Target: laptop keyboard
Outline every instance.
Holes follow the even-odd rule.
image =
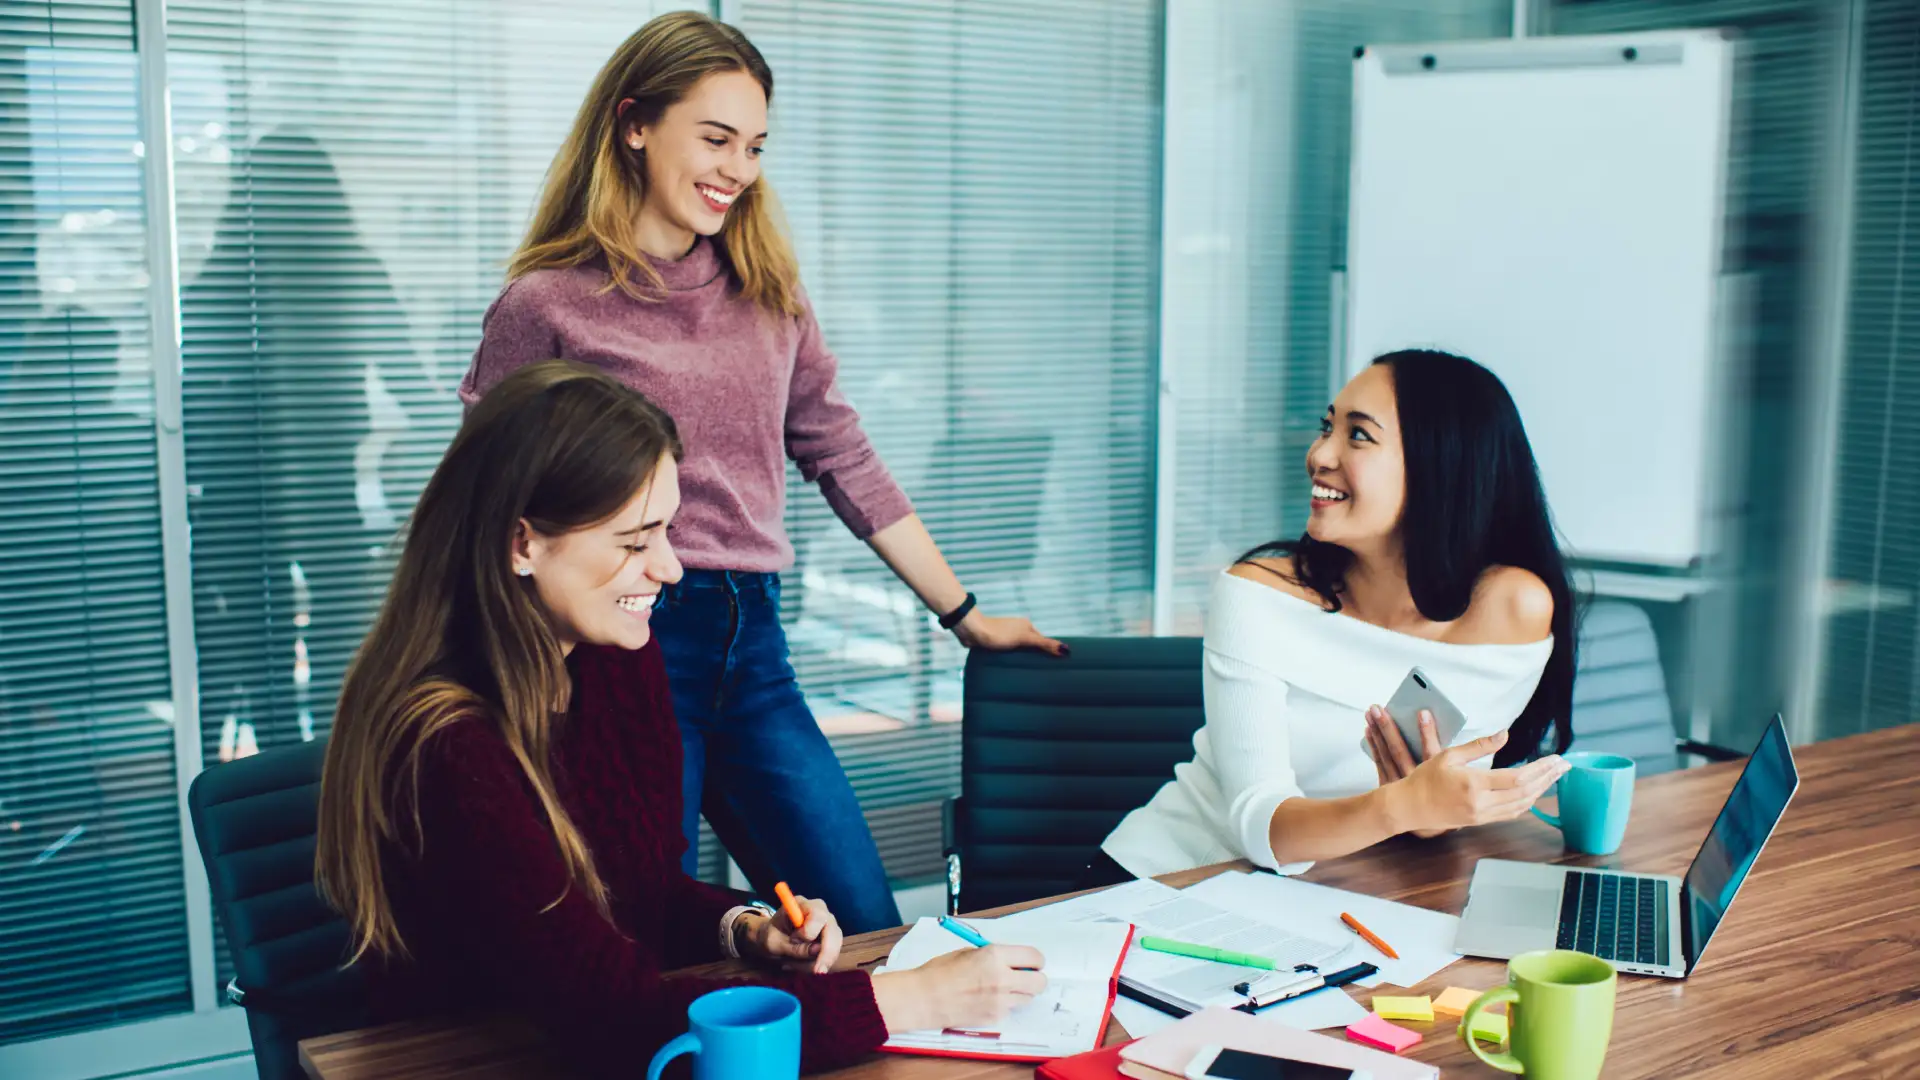
[[[1558,927],[1557,947],[1590,953],[1612,961],[1649,965],[1664,964],[1669,953],[1669,881],[1608,873],[1571,870],[1565,875]]]

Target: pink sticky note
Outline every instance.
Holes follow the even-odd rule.
[[[1422,1035],[1390,1023],[1375,1014],[1370,1013],[1367,1017],[1347,1027],[1346,1034],[1353,1041],[1375,1048],[1398,1054],[1422,1041]]]

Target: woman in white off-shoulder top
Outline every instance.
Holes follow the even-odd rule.
[[[1195,754],[1158,793],[1111,832],[1080,884],[1085,887],[1241,858],[1288,874],[1405,832],[1424,836],[1521,815],[1567,768],[1557,755],[1571,742],[1570,712],[1574,664],[1573,599],[1530,447],[1515,406],[1498,378],[1468,359],[1419,349],[1385,355],[1350,381],[1328,411],[1307,458],[1313,508],[1304,537],[1257,548],[1217,578],[1212,591],[1203,651],[1206,722],[1194,738]],[[1380,708],[1415,665],[1427,673],[1468,720],[1451,747],[1441,747],[1425,714],[1423,758],[1417,766],[1398,730]]]

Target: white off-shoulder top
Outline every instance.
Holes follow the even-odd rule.
[[[1463,713],[1468,723],[1453,741],[1458,744],[1508,728],[1529,702],[1552,652],[1553,638],[1527,644],[1456,644],[1411,636],[1340,614],[1276,588],[1223,572],[1212,589],[1204,640],[1205,723],[1194,737],[1194,754],[1145,806],[1131,812],[1103,843],[1103,850],[1124,868],[1143,878],[1240,858],[1283,873],[1303,872],[1311,863],[1279,864],[1270,848],[1270,819],[1281,802],[1293,797],[1332,798],[1355,795],[1379,786],[1374,764],[1364,749],[1367,707],[1386,704],[1413,666],[1419,666]]]

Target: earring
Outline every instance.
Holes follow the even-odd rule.
[[[521,577],[530,577],[533,573],[532,567],[523,565],[516,568],[516,574]]]

